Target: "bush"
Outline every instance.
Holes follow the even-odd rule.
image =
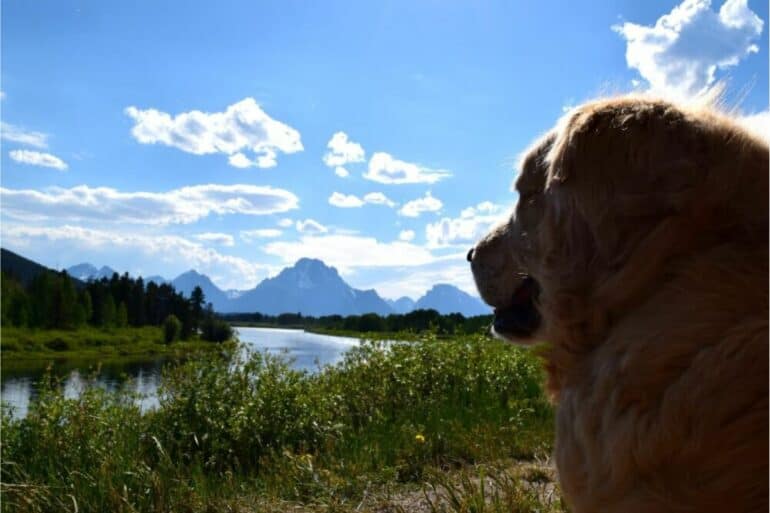
[[[552,436],[552,412],[540,386],[542,377],[538,361],[524,350],[478,336],[439,340],[432,336],[415,342],[365,342],[348,352],[342,362],[314,374],[293,370],[281,357],[259,354],[245,355],[240,346],[225,344],[220,352],[164,369],[157,409],[143,413],[127,392],[109,393],[94,385],[76,399],[66,399],[62,388],[43,383],[26,419],[12,419],[3,411],[0,477],[4,487],[3,511],[73,511],[73,497],[80,512],[121,511],[139,512],[228,510],[227,503],[207,502],[229,497],[250,500],[257,489],[260,496],[316,503],[359,504],[377,483],[424,480],[432,468],[447,469],[459,463],[493,461],[503,458],[529,459],[549,453]],[[170,315],[165,324],[179,325],[179,320]],[[469,504],[477,494],[475,489],[467,490]],[[514,506],[522,501],[511,487]],[[212,331],[219,320],[205,320]]]
[[[171,343],[178,339],[181,331],[181,323],[175,315],[171,314],[166,317],[163,323],[164,341],[167,345]]]
[[[201,338],[204,340],[219,343],[221,343],[231,339],[235,335],[229,323],[215,318],[212,316],[204,320],[201,325]]]
[[[55,351],[65,351],[71,348],[67,340],[58,337],[53,339],[46,342],[45,345],[48,349]]]

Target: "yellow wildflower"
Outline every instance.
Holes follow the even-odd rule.
[[[419,444],[425,443],[425,439],[424,435],[418,433],[418,434],[415,435],[415,439]]]

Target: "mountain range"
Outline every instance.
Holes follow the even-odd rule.
[[[373,312],[382,315],[407,313],[416,309],[434,309],[443,314],[458,313],[468,316],[489,314],[491,310],[478,299],[451,285],[437,284],[416,301],[406,296],[393,301],[384,299],[373,289],[363,290],[353,288],[343,280],[336,269],[317,259],[301,258],[293,266],[285,268],[275,277],[265,279],[251,290],[223,290],[216,286],[209,277],[194,270],[188,271],[171,280],[158,276],[145,277],[146,282],[169,283],[177,290],[188,296],[196,286],[200,286],[206,299],[218,313],[257,312],[270,315],[299,312],[304,315],[317,316],[337,314],[342,315],[353,315]],[[100,279],[105,276],[109,277],[116,271],[106,266],[99,269],[92,264],[84,263],[67,268],[68,273],[81,280]]]

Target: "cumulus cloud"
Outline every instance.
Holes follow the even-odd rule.
[[[378,152],[371,156],[368,166],[368,171],[362,176],[370,180],[386,184],[435,183],[451,175],[448,171],[432,169],[393,158],[390,154],[382,152]]]
[[[66,170],[69,166],[61,159],[51,154],[28,150],[13,150],[8,153],[11,159],[19,163],[44,167],[53,168],[62,171]]]
[[[4,122],[0,122],[0,138],[11,142],[43,149],[47,148],[47,144],[48,134],[40,132],[27,130],[23,128]]]
[[[391,200],[381,192],[371,192],[373,193],[368,193],[363,197],[363,201],[370,204],[383,205],[390,207],[396,206],[396,203]]]
[[[402,230],[399,234],[399,240],[406,242],[410,242],[410,241],[414,240],[416,233],[412,230]]]
[[[355,208],[360,207],[364,205],[364,201],[354,195],[347,195],[337,192],[333,192],[333,194],[329,197],[328,201],[331,205],[342,208]]]
[[[338,167],[335,167],[335,174],[338,176],[342,178],[348,177],[350,173],[349,172],[346,168],[340,166],[336,166]]]
[[[361,162],[365,161],[365,154],[364,150],[360,144],[349,140],[348,136],[345,132],[339,131],[334,134],[327,144],[328,151],[323,157],[324,163],[329,167],[335,167],[335,173],[339,176],[346,177],[348,174],[347,170],[341,167],[347,164]]]
[[[131,131],[134,138],[142,144],[163,144],[197,155],[221,153],[229,156],[228,162],[235,167],[243,168],[250,167],[268,168],[275,166],[278,152],[289,154],[303,150],[300,134],[296,129],[272,118],[264,112],[253,98],[245,99],[227,107],[224,112],[207,113],[195,110],[173,115],[154,109],[141,110],[134,106],[126,107],[125,112],[135,123]],[[250,152],[254,155],[250,158],[244,152]]]
[[[765,111],[745,116],[737,119],[748,130],[770,142],[770,111]]]
[[[366,204],[383,205],[390,207],[396,206],[396,203],[391,200],[381,192],[377,192],[367,193],[362,199],[355,195],[348,195],[337,192],[333,192],[328,201],[331,205],[342,208],[356,208],[361,207]]]
[[[269,228],[264,229],[260,229],[246,230],[240,231],[240,235],[241,239],[248,243],[254,242],[261,239],[268,238],[274,238],[279,237],[283,234],[282,230]]]
[[[207,274],[222,288],[249,288],[254,286],[271,271],[272,267],[254,263],[241,258],[223,254],[198,242],[174,235],[130,233],[124,230],[100,230],[68,225],[43,227],[2,223],[2,235],[5,245],[24,249],[29,256],[57,254],[96,255],[95,260],[110,260],[110,256],[126,253],[140,255],[157,263],[156,271],[163,266],[178,272],[193,268]]]
[[[690,98],[704,93],[715,83],[715,71],[737,65],[742,58],[759,50],[755,42],[762,32],[763,22],[747,5],[747,0],[727,0],[717,12],[711,10],[711,0],[685,0],[669,13],[659,18],[652,27],[628,22],[611,27],[627,41],[626,58],[628,66],[637,70],[649,84],[652,92],[680,99]]]
[[[443,204],[439,199],[432,196],[430,192],[427,192],[425,196],[408,202],[399,210],[398,214],[407,217],[417,217],[424,212],[437,212],[442,208]]]
[[[448,259],[443,259],[418,266],[400,267],[385,270],[383,277],[357,284],[361,288],[374,288],[382,297],[395,298],[406,296],[416,299],[423,295],[436,284],[451,284],[478,298],[478,293],[474,284],[472,275],[463,254],[457,254]]]
[[[348,271],[353,268],[364,267],[380,267],[409,266],[426,264],[435,260],[432,254],[425,248],[402,241],[396,241],[388,243],[380,242],[375,237],[370,237],[336,234],[327,235],[312,235],[304,236],[298,241],[278,241],[267,244],[263,249],[266,253],[278,256],[286,263],[292,263],[302,257],[310,255],[342,270]]]
[[[315,234],[320,233],[326,233],[328,230],[328,228],[316,221],[312,219],[305,219],[304,221],[298,220],[295,225],[298,232],[303,233]]]
[[[458,246],[462,247],[472,245],[488,232],[491,227],[500,222],[507,216],[507,211],[502,207],[489,202],[482,202],[475,206],[464,209],[458,218],[451,218],[445,217],[436,222],[426,225],[426,238],[428,247],[435,248]]]
[[[45,191],[0,188],[0,196],[3,206],[3,213],[15,217],[34,220],[50,219],[63,220],[86,220],[135,223],[161,225],[175,223],[191,223],[212,214],[228,214],[261,215],[282,212],[298,207],[298,198],[287,190],[245,184],[225,185],[208,184],[185,187],[164,192],[124,192],[111,188],[82,185],[71,188],[52,188]]]
[[[206,232],[195,235],[196,239],[201,241],[208,242],[230,247],[234,246],[234,239],[231,235],[223,233],[209,232]]]
[[[278,226],[283,227],[281,228],[286,228],[290,227],[294,225],[294,221],[292,219],[288,218],[282,218],[277,222]]]

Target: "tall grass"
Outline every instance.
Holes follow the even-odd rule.
[[[101,358],[161,354],[171,354],[216,348],[214,344],[195,338],[188,341],[176,341],[171,344],[165,343],[162,329],[156,326],[126,327],[105,329],[87,326],[76,329],[35,329],[3,326],[0,350],[5,361],[14,362],[29,360],[49,360],[53,358]]]
[[[460,337],[444,341],[428,336],[417,342],[367,342],[349,352],[342,363],[314,374],[293,370],[279,358],[258,354],[244,360],[234,351],[189,361],[164,373],[159,408],[142,414],[129,392],[109,393],[93,386],[76,399],[66,399],[50,377],[24,420],[2,414],[2,511],[200,511],[239,510],[246,496],[262,504],[303,504],[309,508],[346,511],[358,508],[366,497],[400,483],[423,483],[460,466],[509,458],[532,459],[550,452],[552,412],[542,393],[539,364],[528,352],[481,337]]]

